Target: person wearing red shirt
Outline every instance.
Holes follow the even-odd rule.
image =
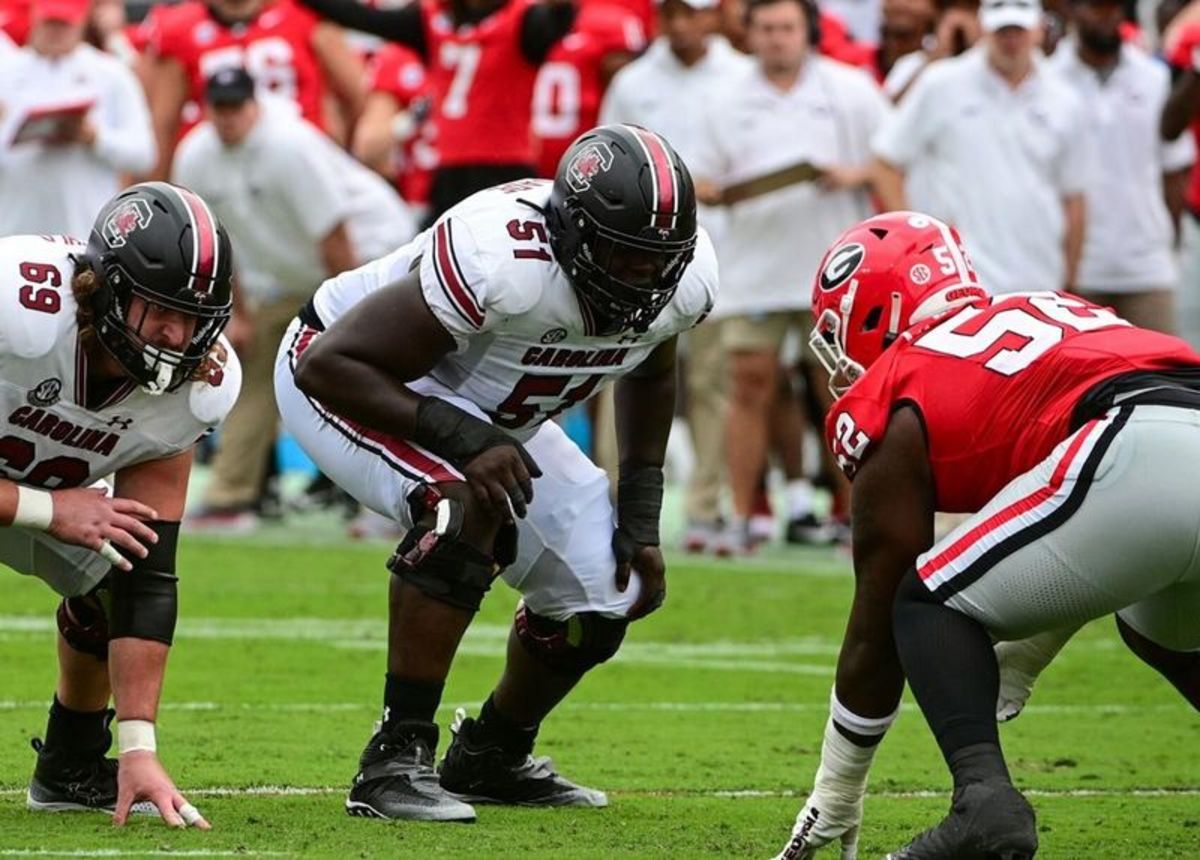
[[[301,0],[305,5],[339,24],[411,47],[425,62],[432,101],[431,123],[439,160],[430,189],[430,218],[435,218],[456,203],[481,189],[536,174],[536,146],[531,130],[531,104],[537,70],[557,42],[572,28],[576,10],[573,0],[419,0],[397,9],[372,9],[352,0]]]
[[[538,73],[533,93],[532,129],[539,142],[538,175],[549,178],[554,176],[563,153],[579,134],[597,125],[601,101],[608,84],[619,70],[635,58],[646,46],[646,34],[641,19],[623,7],[604,2],[590,2],[581,6],[573,30],[553,48]]]
[[[1186,19],[1182,12],[1164,33],[1164,53],[1172,69],[1173,85],[1162,114],[1160,132],[1164,140],[1175,140],[1186,132],[1200,145],[1200,21]],[[1182,250],[1180,289],[1177,296],[1176,321],[1180,334],[1196,345],[1200,345],[1200,225],[1200,168],[1193,164],[1184,196],[1185,214],[1180,225],[1180,242]]]
[[[844,855],[857,839],[867,778],[875,750],[897,713],[906,676],[954,776],[954,804],[947,819],[888,857],[898,860],[974,857],[1033,858],[1038,839],[1033,810],[1010,781],[995,729],[1003,676],[1018,669],[1034,678],[1077,628],[1090,619],[1114,612],[1124,642],[1200,709],[1200,559],[1195,552],[1200,520],[1194,465],[1200,458],[1200,356],[1178,338],[1134,327],[1111,311],[1060,291],[987,296],[956,231],[928,215],[893,211],[864,221],[839,237],[821,263],[813,289],[814,349],[829,369],[836,394],[825,428],[831,449],[853,482],[855,596],[840,656],[818,777],[782,857],[795,858],[840,839]],[[934,510],[973,514],[937,544],[933,538]]]
[[[31,0],[3,0],[0,4],[0,29],[16,46],[24,45],[28,37],[31,24]]]
[[[167,174],[176,142],[200,120],[205,81],[221,68],[246,68],[254,78],[259,88],[294,101],[303,117],[321,129],[336,132],[351,127],[361,108],[363,72],[361,63],[349,49],[341,32],[288,0],[188,0],[150,15],[146,20],[148,50],[151,60],[149,97],[160,149],[159,174]],[[324,110],[327,86],[340,103],[341,117],[331,125]]]
[[[416,53],[403,45],[388,44],[379,51],[368,66],[368,95],[354,135],[352,151],[356,158],[395,182],[402,196],[411,204],[423,207],[428,204],[432,171],[437,165],[436,151],[429,137],[428,113],[429,109],[428,80],[424,64]]]

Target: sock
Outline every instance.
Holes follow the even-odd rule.
[[[401,722],[418,722],[433,723],[444,689],[444,682],[427,682],[406,680],[389,672],[385,680],[384,707],[382,721],[384,731],[388,731]]]
[[[953,768],[956,753],[974,745],[987,744],[999,751],[999,740],[995,712],[999,683],[999,672],[990,638],[983,626],[967,616],[939,602],[919,579],[913,568],[906,574],[898,590],[893,617],[894,634],[900,658],[910,686],[948,764]]]
[[[476,741],[495,743],[510,752],[527,755],[531,752],[539,729],[539,723],[532,726],[520,726],[500,712],[496,707],[492,695],[483,703],[477,723]]]
[[[813,512],[814,502],[814,494],[813,487],[810,481],[805,479],[788,480],[786,487],[786,495],[790,519],[799,519]]]
[[[50,709],[46,730],[45,747],[50,750],[62,750],[76,753],[93,754],[106,752],[111,744],[112,736],[107,727],[113,712],[107,709],[91,712],[74,711],[61,704],[55,695]]]

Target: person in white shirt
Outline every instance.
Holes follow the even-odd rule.
[[[27,47],[0,55],[0,215],[0,234],[59,234],[86,235],[100,207],[126,184],[125,175],[149,171],[157,154],[145,96],[133,73],[120,61],[83,42],[88,10],[88,0],[36,0],[31,8],[32,24]]]
[[[781,349],[790,332],[808,342],[810,296],[807,288],[828,243],[849,225],[868,216],[872,210],[868,192],[871,140],[889,109],[885,98],[867,73],[816,54],[815,5],[805,0],[751,0],[747,5],[748,37],[758,63],[730,79],[708,99],[703,151],[693,167],[701,199],[722,200],[721,189],[789,167],[807,165],[820,180],[793,184],[729,206],[728,224],[718,244],[724,290],[713,314],[722,318],[722,338],[730,370],[730,403],[726,426],[727,462],[734,512],[729,531],[741,551],[749,545],[745,526],[766,461],[771,412],[779,386]],[[823,539],[828,530],[814,519],[810,487],[799,481],[789,489],[789,518],[810,530],[812,540]],[[814,366],[808,374],[815,395],[827,399],[826,382]]]
[[[659,5],[660,35],[643,55],[614,76],[601,107],[600,123],[630,123],[653,130],[672,141],[686,164],[693,165],[706,133],[705,104],[722,82],[751,68],[754,61],[735,50],[717,31],[720,24],[718,0],[666,0]],[[686,416],[694,454],[694,466],[687,485],[685,549],[696,553],[715,548],[719,533],[726,392],[726,370],[718,323],[711,319],[687,334],[684,373]],[[718,242],[725,212],[701,205],[698,209],[699,221]]]
[[[1037,45],[1042,11],[1036,0],[985,0],[979,18],[985,35],[980,45],[961,56],[932,63],[917,80],[874,141],[881,201],[885,210],[919,209],[952,223],[965,234],[987,238],[977,245],[974,263],[982,281],[997,293],[1030,290],[1074,289],[1084,237],[1085,193],[1092,176],[1092,154],[1085,128],[1084,107],[1076,94],[1039,56]],[[907,173],[917,171],[922,176],[919,187],[906,186]]]
[[[416,226],[405,204],[385,180],[358,162],[285,105],[276,104],[269,96],[256,97],[254,79],[242,68],[228,68],[215,73],[206,84],[207,119],[182,139],[173,159],[172,180],[202,194],[231,233],[238,258],[238,302],[229,334],[245,363],[243,392],[224,430],[213,466],[213,479],[205,492],[205,510],[191,519],[193,526],[252,527],[274,441],[273,429],[278,419],[272,386],[273,350],[296,311],[324,280],[391,251],[415,235]]]
[[[1174,298],[1179,276],[1172,249],[1174,234],[1172,215],[1180,216],[1190,166],[1195,159],[1195,145],[1190,135],[1165,144],[1159,136],[1160,118],[1171,87],[1169,70],[1137,47],[1123,43],[1119,30],[1124,10],[1119,0],[1073,0],[1069,7],[1074,27],[1072,36],[1059,45],[1050,62],[1086,103],[1086,130],[1097,152],[1104,152],[1103,164],[1088,187],[1088,216],[1086,236],[1077,282],[1079,293],[1102,305],[1109,306],[1135,326],[1169,332],[1175,329]],[[1174,214],[1168,208],[1168,200],[1176,207]]]

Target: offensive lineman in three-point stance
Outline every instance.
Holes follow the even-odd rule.
[[[195,442],[222,421],[238,396],[241,375],[237,359],[220,336],[231,312],[232,254],[228,236],[198,195],[177,186],[155,182],[137,185],[118,194],[100,211],[87,244],[62,236],[18,236],[0,239],[0,563],[42,579],[64,597],[57,614],[59,678],[44,742],[34,741],[39,756],[26,801],[32,810],[108,809],[121,824],[135,801],[150,800],[169,824],[209,825],[182,797],[157,759],[154,723],[176,619],[175,551]],[[114,702],[120,758],[109,760],[110,695]],[[111,497],[97,482],[115,476]]]

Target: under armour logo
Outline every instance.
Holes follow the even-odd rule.
[[[128,430],[131,426],[133,422],[133,418],[123,418],[119,416],[114,416],[107,421],[107,426],[117,428],[121,430]]]

